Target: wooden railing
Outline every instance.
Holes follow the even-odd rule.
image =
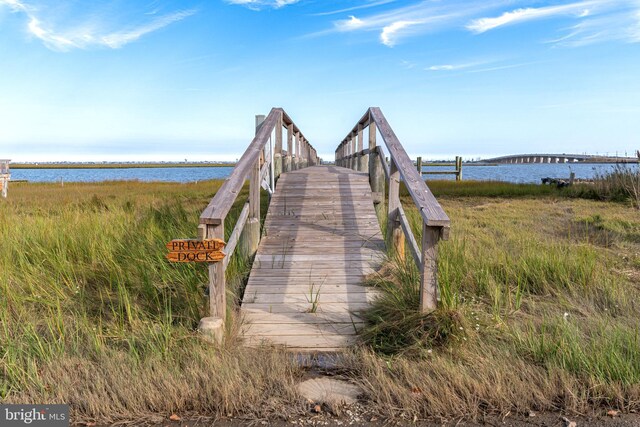
[[[455,175],[456,181],[462,181],[462,157],[456,155],[454,163],[443,163],[437,162],[427,163],[423,163],[422,157],[417,157],[416,164],[416,170],[423,175],[429,175],[427,174],[438,175]],[[431,170],[429,171],[424,171],[422,167],[454,167],[454,170],[436,171]]]
[[[275,190],[275,182],[281,173],[316,165],[320,161],[315,150],[282,108],[273,108],[267,116],[256,116],[256,134],[253,140],[232,171],[200,216],[199,239],[224,239],[225,220],[248,178],[249,180],[249,197],[241,212],[225,247],[226,256],[223,262],[209,264],[209,280],[210,316],[222,320],[223,325],[226,316],[225,273],[230,258],[238,247],[244,256],[254,256],[260,240],[260,188],[264,187],[271,195]],[[287,151],[283,150],[283,131],[286,127],[287,134]]]
[[[448,240],[450,220],[414,166],[380,109],[372,106],[339,145],[335,152],[336,165],[368,173],[375,203],[384,203],[385,195],[385,185],[388,185],[387,245],[400,259],[405,257],[405,243],[421,273],[420,294],[420,310],[426,312],[434,310],[437,306],[437,244],[440,239]],[[400,184],[402,180],[420,214],[422,221],[422,246],[418,245],[400,201]],[[388,164],[382,147],[377,145],[377,128],[389,152],[390,160]],[[368,128],[368,148],[363,148],[364,128]]]

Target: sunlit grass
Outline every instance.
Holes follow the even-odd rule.
[[[363,344],[347,356],[342,372],[366,390],[361,403],[374,413],[391,418],[478,416],[485,413],[553,409],[588,412],[604,406],[640,410],[640,353],[638,340],[640,301],[640,221],[636,210],[625,204],[566,198],[552,194],[521,193],[521,187],[505,185],[501,191],[483,185],[481,195],[461,194],[460,183],[441,184],[439,199],[452,221],[451,239],[439,243],[440,309],[426,316],[417,312],[419,275],[407,251],[407,261],[393,260],[368,284],[379,287],[384,295],[366,316],[370,323],[362,338]],[[284,352],[269,348],[246,350],[239,346],[239,324],[236,309],[251,262],[234,256],[227,273],[228,331],[226,342],[218,347],[202,342],[195,331],[200,318],[207,315],[206,266],[191,264],[171,264],[165,261],[165,243],[174,238],[196,238],[199,215],[221,183],[179,184],[124,182],[92,184],[14,184],[8,199],[0,201],[0,399],[4,402],[55,402],[71,404],[74,420],[164,419],[171,413],[274,419],[282,414],[305,413],[305,402],[295,392],[294,384],[305,374]],[[408,197],[402,201],[419,242],[420,220]],[[226,223],[228,236],[247,196],[244,190]]]

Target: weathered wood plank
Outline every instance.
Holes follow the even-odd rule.
[[[321,335],[303,336],[277,336],[269,337],[245,335],[245,345],[252,346],[269,345],[273,344],[286,346],[289,349],[295,350],[318,351],[329,351],[339,349],[343,349],[352,346],[357,342],[357,338],[352,335],[337,335],[325,336]]]
[[[305,336],[323,336],[321,337],[352,335],[356,335],[364,326],[364,322],[344,323],[313,323],[293,322],[288,324],[281,324],[251,323],[243,326],[243,332],[245,336],[250,335],[254,337]]]
[[[310,313],[312,308],[310,303],[267,303],[263,304],[251,303],[243,303],[242,310],[244,312],[280,313]],[[357,302],[355,303],[336,303],[328,304],[318,307],[318,312],[325,313],[336,313],[355,312],[367,309],[371,305],[367,302]]]
[[[243,230],[249,215],[249,203],[245,203],[245,204],[230,236],[225,251],[227,255],[224,261],[225,269],[228,264],[230,259],[234,252],[238,243],[240,236]]]
[[[371,303],[376,297],[372,292],[371,294],[364,292],[343,294],[327,293],[323,293],[321,285],[316,287],[309,287],[309,291],[305,293],[295,293],[290,290],[284,294],[264,293],[257,290],[248,294],[245,291],[245,296],[247,303],[260,304],[288,304],[292,303],[299,304],[307,304],[310,311],[315,305],[319,309],[328,304],[343,303],[351,304],[356,303]]]
[[[407,217],[401,204],[398,207],[398,213],[402,229],[409,244],[409,248],[413,258],[415,262],[419,269],[421,269],[422,263],[422,256],[421,252],[411,228]]]
[[[247,345],[255,345],[263,341],[287,346],[298,351],[336,350],[353,344],[353,335],[362,322],[355,313],[367,308],[379,291],[361,285],[367,275],[375,273],[385,258],[384,242],[373,204],[368,175],[337,167],[325,167],[311,167],[281,175],[265,221],[264,235],[258,250],[243,298],[242,314],[250,325],[244,332]]]
[[[243,318],[247,323],[256,324],[265,324],[278,325],[296,323],[312,324],[335,323],[361,323],[363,320],[354,314],[348,313],[325,313],[321,312],[311,313],[267,313],[245,312]]]

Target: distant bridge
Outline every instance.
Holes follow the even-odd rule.
[[[522,154],[497,157],[478,161],[480,163],[516,164],[537,163],[640,163],[640,156],[636,157],[608,156],[591,155],[567,154]]]

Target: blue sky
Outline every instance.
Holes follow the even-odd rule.
[[[633,154],[640,146],[640,0],[558,1],[505,1],[281,0],[142,0],[0,0],[0,157],[31,161],[58,160],[207,160],[236,159],[251,140],[254,114],[267,113],[272,106],[283,106],[324,157],[331,157],[336,145],[369,106],[380,106],[410,154],[433,158],[460,155],[471,157],[530,152]]]

